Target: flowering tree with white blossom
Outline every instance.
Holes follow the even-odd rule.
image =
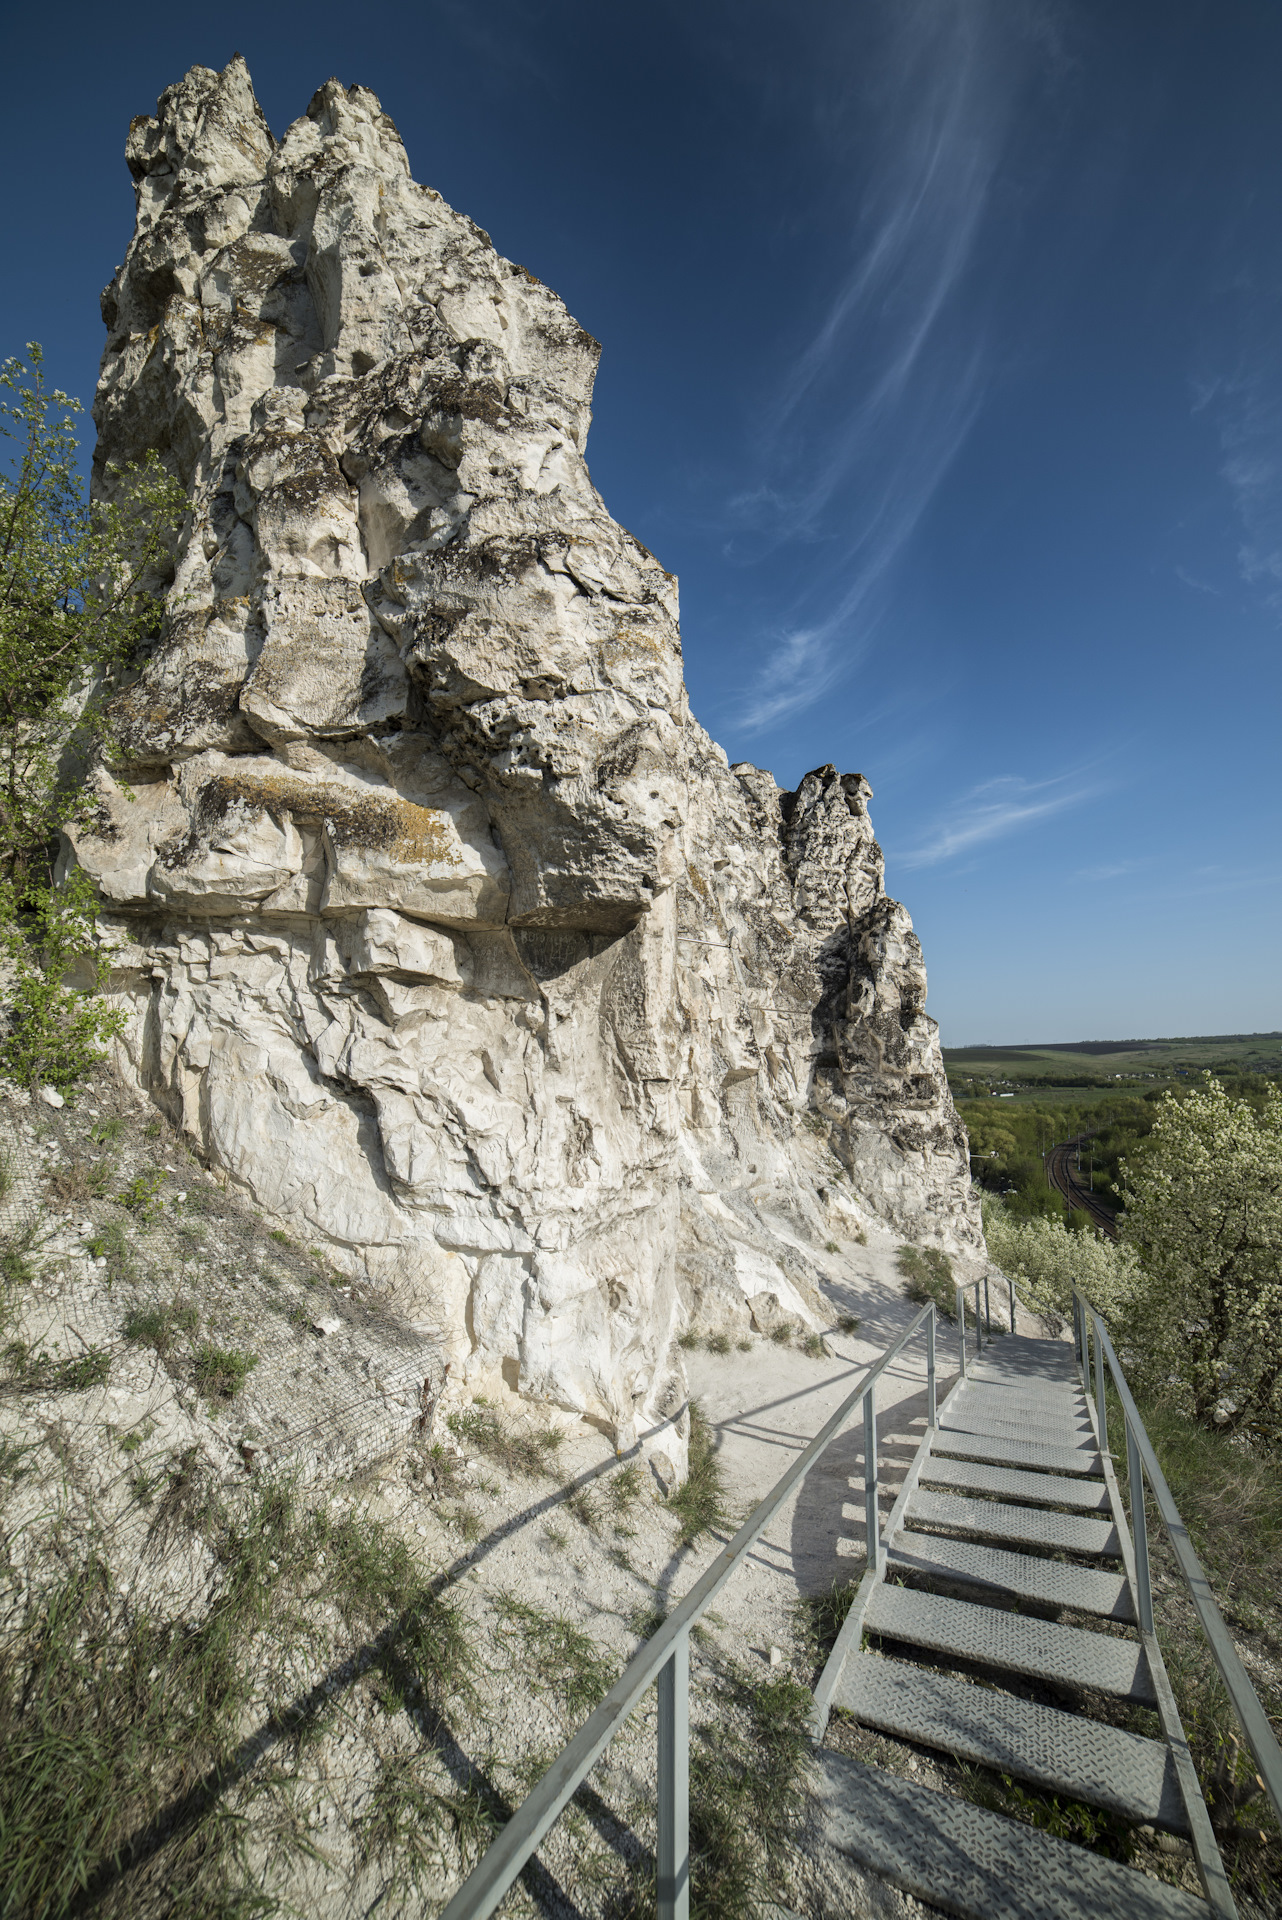
[[[1282,1440],[1282,1090],[1271,1085],[1261,1105],[1234,1099],[1208,1074],[1199,1090],[1161,1100],[1152,1132],[1136,1155],[1122,1162],[1125,1241],[1137,1254],[1146,1276],[1122,1317],[1125,1346],[1138,1358],[1148,1382],[1204,1424],[1273,1441]]]

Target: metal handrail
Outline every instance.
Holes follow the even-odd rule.
[[[599,1706],[563,1749],[444,1909],[441,1920],[487,1920],[650,1685],[658,1681],[658,1920],[689,1920],[688,1780],[689,1725],[688,1720],[689,1631],[862,1400],[865,1404],[865,1487],[869,1564],[879,1563],[881,1549],[877,1502],[878,1477],[874,1388],[881,1375],[922,1327],[927,1326],[928,1414],[933,1426],[936,1400],[935,1305],[929,1302],[877,1362],[775,1485],[656,1634],[640,1648]]]
[[[1124,1416],[1137,1582],[1137,1603],[1141,1634],[1155,1634],[1145,1501],[1145,1481],[1152,1490],[1157,1513],[1275,1813],[1282,1821],[1282,1752],[1261,1703],[1237,1653],[1145,1429],[1104,1322],[1083,1291],[1073,1287],[1075,1329],[1085,1391],[1092,1394],[1091,1333],[1094,1337],[1094,1391],[1101,1449],[1108,1452],[1105,1388],[1106,1370],[1111,1374]]]

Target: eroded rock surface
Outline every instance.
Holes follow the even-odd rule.
[[[446,1346],[454,1392],[518,1390],[602,1422],[624,1442],[647,1430],[681,1464],[680,1329],[818,1322],[826,1246],[870,1213],[966,1258],[982,1246],[916,940],[905,910],[886,896],[862,778],[820,768],[794,794],[725,756],[688,714],[673,579],[605,510],[583,460],[598,347],[547,288],[411,176],[399,135],[370,92],[329,82],[277,145],[238,58],[222,74],[194,67],[128,135],[138,228],[102,306],[109,333],[96,406],[99,478],[154,445],[192,495],[160,642],[113,704],[113,757],[98,771],[99,823],[68,852],[96,878],[119,948],[115,989],[130,1003],[129,1071],[261,1208],[387,1290]]]

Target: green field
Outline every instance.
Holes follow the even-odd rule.
[[[987,1093],[1013,1093],[1018,1098],[1050,1102],[1079,1100],[1082,1088],[1117,1089],[1128,1085],[1138,1093],[1210,1070],[1231,1082],[1256,1074],[1282,1075],[1282,1031],[1261,1034],[1205,1036],[1013,1046],[978,1046],[944,1049],[944,1062],[955,1096],[972,1097]]]

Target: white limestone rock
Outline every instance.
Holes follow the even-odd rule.
[[[128,135],[139,217],[126,261],[102,298],[109,335],[95,409],[100,493],[117,465],[154,446],[191,492],[162,634],[113,706],[113,760],[96,771],[97,817],[67,848],[98,883],[128,1025],[128,1070],[260,1208],[392,1292],[449,1355],[451,1393],[512,1391],[558,1404],[684,1468],[684,1378],[675,1338],[691,1315],[707,1328],[824,1321],[817,1251],[853,1206],[969,1258],[983,1248],[911,922],[885,891],[862,779],[821,768],[790,795],[752,766],[732,768],[687,712],[673,577],[605,511],[583,461],[598,348],[551,292],[412,177],[398,135],[372,93],[330,81],[277,145],[238,58],[222,74],[194,67]]]

